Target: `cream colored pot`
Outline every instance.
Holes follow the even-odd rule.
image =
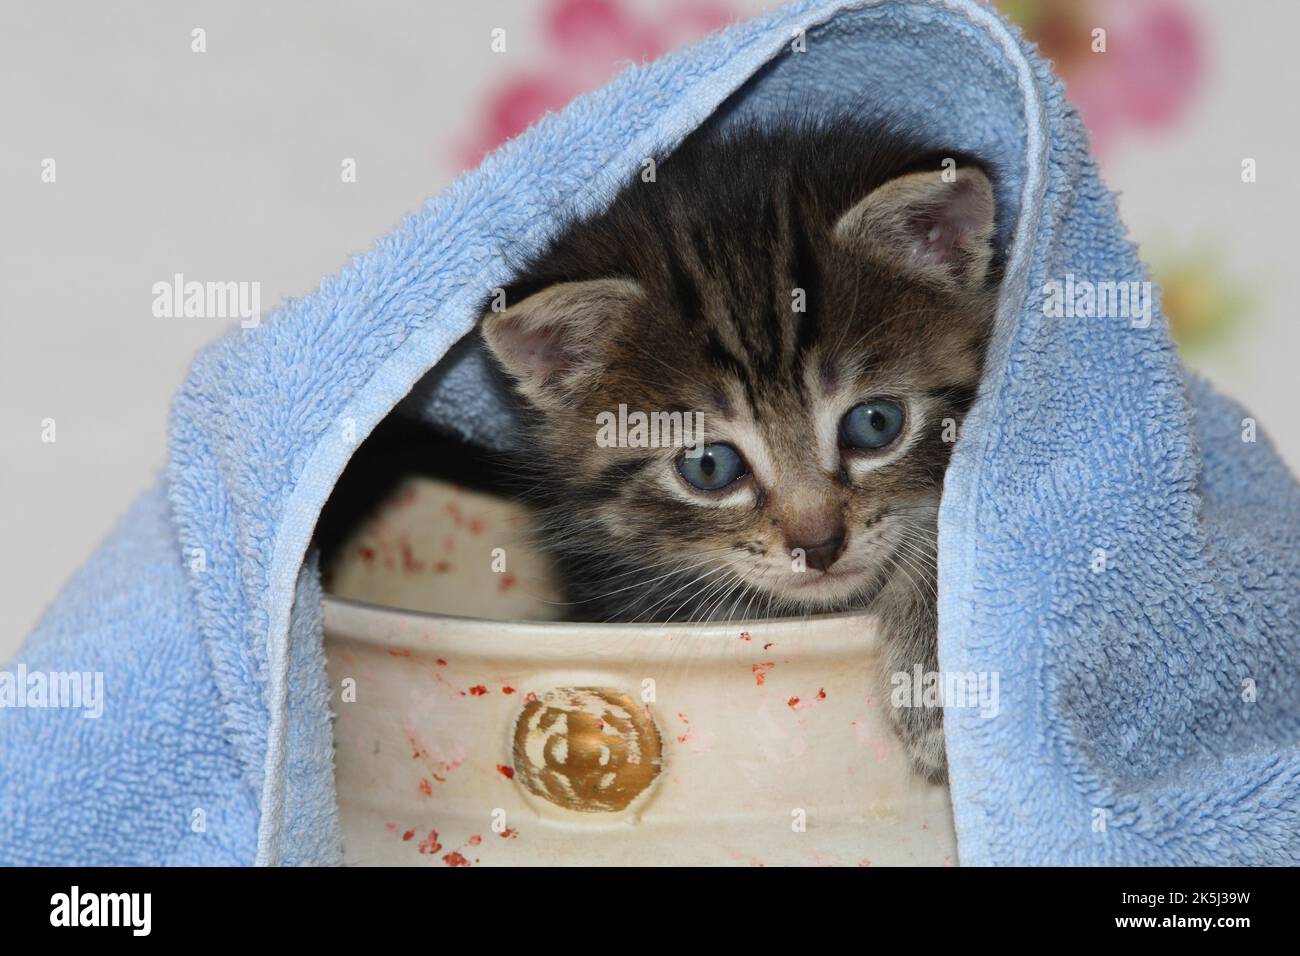
[[[347,863],[380,865],[899,865],[952,865],[956,858],[947,790],[916,778],[886,722],[878,668],[879,637],[870,618],[852,615],[721,625],[604,625],[476,619],[379,606],[332,595],[324,603],[326,651],[335,700],[336,777]],[[499,529],[518,520],[506,505],[449,487],[416,482],[349,544],[350,558],[331,576],[335,592],[404,603],[500,606],[506,591],[516,613],[521,594],[531,595],[539,615],[555,605],[535,588],[544,578],[507,579],[486,560]],[[405,558],[384,571],[385,536],[401,533],[406,543],[389,549]],[[458,577],[444,553],[450,548],[472,572]],[[422,525],[450,513],[460,519],[433,529]],[[434,542],[422,553],[410,542]]]

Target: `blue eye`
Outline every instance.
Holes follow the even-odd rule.
[[[677,460],[678,471],[689,484],[698,489],[706,491],[715,491],[723,489],[747,473],[744,461],[735,449],[726,444],[709,444],[704,447],[702,454],[695,458],[686,453]]]
[[[904,420],[904,409],[896,402],[886,399],[873,399],[853,407],[843,418],[840,427],[840,438],[844,446],[851,448],[880,449],[892,443],[901,432]]]

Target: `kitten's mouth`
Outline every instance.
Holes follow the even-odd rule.
[[[873,601],[898,567],[900,542],[892,540],[879,529],[894,512],[886,509],[861,522],[860,531],[874,532],[862,537],[858,534],[841,559],[825,570],[809,567],[801,569],[775,567],[770,563],[755,576],[747,575],[751,585],[808,612],[827,612],[867,606]]]
[[[836,566],[824,571],[812,569],[790,574],[780,581],[776,590],[787,598],[815,605],[831,605],[859,597],[868,586],[872,578],[870,569],[854,565],[841,567]]]

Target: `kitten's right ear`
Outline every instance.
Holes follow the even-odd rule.
[[[994,251],[995,219],[994,189],[988,177],[976,166],[969,165],[957,171],[956,179],[949,181],[938,170],[901,175],[881,185],[844,214],[835,225],[836,240],[866,253],[885,265],[946,289],[976,291],[986,283]]]
[[[608,279],[559,283],[535,293],[501,312],[489,311],[482,317],[482,332],[490,351],[515,380],[525,397],[538,406],[565,404],[599,369],[604,346],[613,334],[616,318],[643,293],[640,286],[630,279]]]

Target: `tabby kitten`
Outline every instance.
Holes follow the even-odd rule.
[[[525,456],[537,478],[544,545],[557,557],[575,619],[629,621],[714,621],[864,609],[877,613],[887,636],[884,673],[936,671],[936,514],[954,436],[976,393],[995,306],[995,202],[990,179],[979,163],[959,154],[926,149],[890,128],[845,121],[696,132],[646,174],[628,181],[606,211],[571,223],[505,292],[505,309],[484,312],[481,334],[531,411]],[[601,413],[616,413],[621,404],[631,411],[703,413],[703,447],[606,447],[596,440]],[[891,708],[892,718],[920,773],[940,781],[946,772],[939,707]]]

